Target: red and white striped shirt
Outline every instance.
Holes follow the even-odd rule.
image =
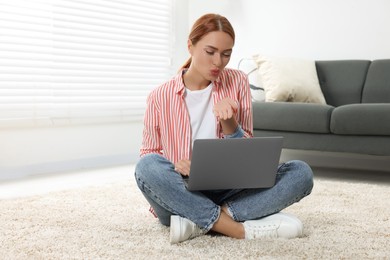
[[[192,137],[190,120],[184,97],[185,87],[182,77],[183,70],[169,81],[155,89],[150,93],[147,99],[147,107],[145,113],[142,146],[140,150],[141,156],[151,153],[156,153],[162,155],[174,164],[178,161],[184,159],[191,159],[192,147],[191,149]],[[238,105],[238,109],[235,116],[238,123],[244,131],[244,137],[253,137],[253,129],[252,105],[248,78],[246,74],[238,70],[225,68],[221,73],[217,80],[213,82],[212,96],[214,105],[219,101],[226,97],[235,100]],[[216,118],[216,136],[220,138],[224,137],[221,125]]]

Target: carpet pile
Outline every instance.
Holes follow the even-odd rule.
[[[148,211],[148,205],[137,187],[132,177],[125,183],[112,183],[102,186],[81,188],[25,198],[0,200],[0,259],[181,259],[185,258],[196,259],[390,259],[390,194],[388,185],[361,183],[322,179],[315,179],[315,185],[312,194],[285,210],[299,217],[304,224],[304,234],[302,238],[288,240],[282,239],[238,240],[216,235],[207,235],[175,245],[169,244],[169,228],[162,226]]]

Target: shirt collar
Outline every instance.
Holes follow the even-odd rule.
[[[178,83],[175,86],[175,92],[178,94],[184,95],[185,91],[185,87],[182,75],[183,75],[186,70],[187,69],[183,69],[178,72],[174,79],[174,81]]]
[[[184,81],[182,76],[185,72],[188,69],[181,69],[177,74],[174,79],[178,84],[177,83],[175,87],[175,91],[177,94],[181,94],[184,95],[185,91],[185,86]],[[221,81],[221,73],[218,78],[214,81],[213,80],[212,85],[218,88],[221,86],[222,86]]]

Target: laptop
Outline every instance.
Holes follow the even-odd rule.
[[[183,177],[186,183],[187,189],[191,191],[204,190],[236,189],[259,188],[265,188],[272,187],[275,183],[276,175],[282,149],[283,137],[255,137],[251,138],[210,139],[196,139],[194,143],[189,177]]]

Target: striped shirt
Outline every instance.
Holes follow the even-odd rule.
[[[178,161],[184,159],[191,159],[192,150],[191,146],[192,142],[192,135],[189,115],[184,97],[185,87],[182,77],[183,70],[169,81],[155,89],[150,93],[147,99],[147,106],[144,118],[144,125],[142,145],[140,151],[141,156],[152,153],[156,153],[162,155],[174,164]],[[212,84],[212,97],[214,105],[225,97],[229,97],[238,103],[238,109],[235,115],[237,121],[244,133],[244,137],[248,138],[253,136],[253,128],[252,107],[249,83],[246,74],[238,70],[225,68],[221,71],[220,75]],[[216,136],[223,139],[225,136],[222,131],[221,124],[216,120]]]

